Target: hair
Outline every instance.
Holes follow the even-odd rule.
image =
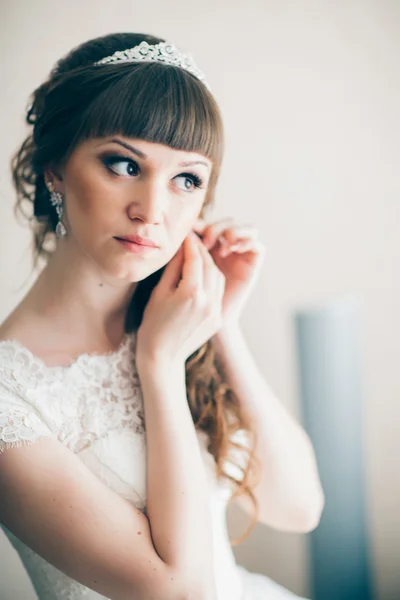
[[[216,102],[206,86],[192,74],[179,67],[157,63],[122,63],[93,66],[94,62],[117,51],[133,47],[144,40],[153,45],[166,40],[145,34],[117,33],[90,40],[74,48],[56,63],[47,80],[34,91],[26,115],[26,121],[33,129],[11,160],[13,181],[17,194],[15,214],[28,220],[33,233],[33,248],[34,268],[40,258],[49,259],[55,247],[55,229],[59,219],[44,181],[44,169],[65,165],[74,149],[85,140],[117,134],[164,144],[176,149],[199,152],[212,160],[212,172],[201,215],[214,203],[214,193],[220,170],[224,145],[222,119]],[[253,492],[250,483],[250,475],[260,474],[260,463],[255,455],[256,435],[234,392],[228,385],[211,339],[187,359],[185,364],[187,397],[196,430],[206,432],[208,441],[207,448],[215,459],[218,479],[226,476],[233,485],[232,499],[241,494],[248,495],[253,505],[255,518],[242,536],[230,542],[235,546],[246,538],[257,523],[259,506]],[[161,269],[138,283],[126,315],[125,330],[129,332],[139,328],[146,304],[163,271]],[[241,476],[237,479],[223,469],[226,459],[240,469]],[[236,464],[230,454],[232,450],[247,455],[245,463]],[[232,437],[240,429],[248,441],[245,445],[236,443]]]

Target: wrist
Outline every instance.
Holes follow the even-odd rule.
[[[138,353],[136,356],[136,365],[140,379],[150,377],[160,379],[168,378],[168,379],[185,376],[185,361],[178,358],[172,358],[161,354],[157,355],[144,353]]]
[[[213,337],[214,340],[218,342],[230,342],[238,336],[242,335],[242,330],[238,320],[236,319],[232,319],[234,320],[224,321],[222,327],[218,331]]]
[[[170,361],[152,361],[142,363],[141,367],[137,369],[140,382],[141,389],[145,399],[153,399],[153,402],[161,401],[163,405],[178,402],[178,398],[187,398],[185,364],[173,363]]]

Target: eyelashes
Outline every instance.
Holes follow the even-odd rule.
[[[113,174],[117,176],[123,176],[111,167],[118,163],[127,163],[127,168],[129,164],[129,166],[133,167],[133,172],[126,174],[129,176],[137,176],[140,171],[138,163],[130,157],[122,155],[115,155],[102,156],[102,161],[108,170]],[[184,178],[188,180],[192,181],[194,188],[200,189],[204,188],[204,180],[195,173],[187,172],[183,172],[178,175],[174,178]],[[189,188],[182,191],[191,191]]]
[[[195,187],[200,189],[204,187],[204,183],[202,179],[196,174],[192,173],[183,173],[178,176],[179,177],[184,177],[192,180]]]
[[[103,163],[108,169],[110,171],[114,174],[119,175],[115,170],[110,168],[112,164],[113,165],[117,163],[122,163],[124,162],[129,164],[134,167],[135,173],[130,173],[130,175],[137,175],[139,168],[137,162],[132,159],[128,157],[117,155],[110,155],[102,158]]]

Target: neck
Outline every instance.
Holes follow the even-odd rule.
[[[73,250],[65,253],[60,244],[40,274],[23,302],[24,306],[35,318],[40,323],[49,324],[61,334],[65,333],[70,337],[78,337],[84,344],[86,340],[100,344],[118,344],[123,337],[126,314],[136,283],[108,278],[88,257],[74,256]]]

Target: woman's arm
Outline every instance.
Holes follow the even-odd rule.
[[[26,446],[6,448],[0,455],[0,522],[23,542],[59,570],[83,585],[112,600],[189,600],[206,597],[201,590],[196,594],[188,592],[186,575],[173,568],[161,559],[153,542],[149,522],[146,516],[130,502],[116,493],[107,486],[73,453],[60,442],[50,437],[46,437]]]
[[[187,400],[184,363],[177,362],[169,364],[163,360],[141,360],[143,366],[138,369],[143,393],[146,426],[148,488],[147,511],[154,545],[162,560],[187,578],[189,597],[211,600],[215,597],[211,516],[208,484],[199,444]]]
[[[262,478],[254,493],[259,503],[260,511],[259,521],[279,530],[298,532],[308,532],[316,527],[319,521],[324,504],[324,496],[318,473],[316,459],[311,441],[304,430],[285,409],[268,385],[256,365],[239,326],[234,323],[226,326],[214,336],[213,342],[229,384],[235,392],[243,409],[252,421],[257,433],[258,441],[256,454],[262,465]],[[243,509],[252,514],[252,505],[244,495],[234,499]]]

